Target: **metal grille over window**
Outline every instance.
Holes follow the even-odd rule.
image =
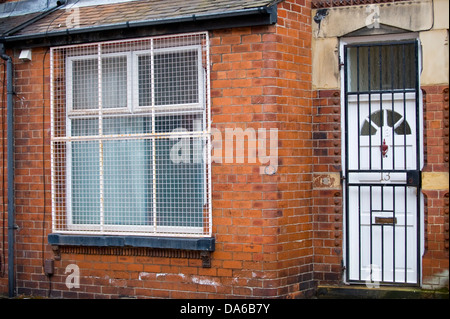
[[[174,236],[211,236],[210,129],[209,80],[209,46],[207,33],[194,33],[181,35],[51,48],[52,183],[53,232],[63,233],[159,235]]]

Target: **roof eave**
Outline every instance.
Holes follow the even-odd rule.
[[[275,5],[224,12],[204,14],[198,14],[168,18],[140,21],[130,21],[113,24],[77,28],[41,33],[18,35],[10,34],[4,37],[3,42],[9,46],[22,47],[50,46],[90,42],[96,42],[107,40],[164,34],[164,33],[189,32],[204,30],[213,30],[227,28],[268,25],[277,23],[277,6]],[[120,29],[121,33],[117,33]]]
[[[65,1],[58,1],[60,2],[56,2],[56,6],[47,9],[40,12],[41,13],[37,12],[36,11],[37,15],[30,19],[2,33],[1,38],[5,39],[11,35],[18,32],[23,29],[37,21],[38,21],[43,18],[55,11],[59,8],[65,4]]]

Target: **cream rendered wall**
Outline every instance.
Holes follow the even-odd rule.
[[[423,55],[423,68],[421,76],[421,85],[448,84],[449,82],[449,0],[434,0],[434,16],[433,25],[431,29],[420,32],[419,37],[422,45]]]
[[[392,3],[328,8],[327,14],[320,23],[313,23],[313,86],[314,90],[327,89],[340,89],[339,58],[339,41],[341,37],[353,34],[385,34],[391,32],[417,32],[422,45],[422,52],[423,56],[422,63],[421,85],[445,84],[449,82],[449,54],[448,39],[449,17],[449,0],[418,0]],[[312,11],[313,17],[317,14],[318,8]]]

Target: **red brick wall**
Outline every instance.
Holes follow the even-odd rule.
[[[63,250],[58,261],[47,243],[47,236],[51,231],[49,112],[49,55],[45,49],[33,49],[33,62],[20,62],[17,58],[19,52],[9,52],[14,56],[16,96],[15,100],[16,168],[16,222],[20,229],[16,233],[16,284],[19,294],[72,298],[115,298],[129,296],[141,298],[276,297],[301,297],[310,295],[314,287],[313,274],[312,168],[311,35],[310,1],[294,0],[278,4],[278,25],[260,27],[219,30],[210,33],[211,64],[212,127],[224,133],[225,128],[278,129],[278,171],[273,175],[260,174],[261,163],[214,163],[212,167],[213,206],[213,234],[216,239],[216,250],[212,255],[211,268],[202,268],[201,259],[150,254],[142,249],[119,249],[116,253],[98,248]],[[69,264],[78,265],[80,272],[80,288],[67,288],[66,283],[69,273],[64,273]],[[45,259],[55,259],[55,274],[49,278],[44,274],[43,265]],[[6,277],[0,278],[0,293],[6,294],[8,285]]]
[[[34,49],[33,54],[33,62],[23,63],[17,59],[19,52],[13,51],[6,52],[13,58],[14,66],[14,89],[16,93],[14,97],[15,137],[15,200],[16,223],[19,228],[16,232],[15,257],[17,277],[18,282],[27,281],[26,286],[38,288],[41,279],[43,251],[47,259],[52,256],[48,253],[45,236],[51,227],[50,168],[50,155],[49,130],[50,126],[49,107],[49,71],[48,67],[49,57],[46,49]],[[0,292],[6,292],[8,287],[7,278],[7,213],[6,152],[2,162],[4,169],[2,173],[4,184],[2,184],[2,218],[0,224],[5,240],[0,245],[4,275],[0,279],[1,286]],[[2,117],[3,129],[1,135],[6,146],[6,94],[2,90]]]
[[[340,90],[321,90],[315,92],[313,100],[314,107],[313,130],[313,157],[314,163],[313,200],[312,207],[314,219],[314,274],[319,284],[335,284],[340,282],[342,278],[343,240],[343,230],[342,187],[339,179],[342,168],[341,163],[341,117]]]
[[[446,190],[424,190],[425,200],[425,252],[423,260],[423,284],[431,287],[448,286],[449,252],[449,192],[447,188]],[[425,153],[424,159],[425,163],[423,171],[426,172],[449,173],[449,89],[448,85],[440,86],[428,86],[422,87],[423,94],[424,114],[424,143]]]
[[[225,260],[217,261],[222,269],[231,268],[230,274],[238,280],[243,296],[296,296],[300,290],[311,290],[312,286],[312,254],[311,191],[311,113],[310,90],[311,73],[310,32],[310,12],[305,7],[287,2],[280,5],[278,13],[278,27],[269,27],[226,30],[214,32],[211,42],[212,64],[212,86],[213,126],[223,132],[225,128],[239,127],[243,129],[278,128],[279,163],[277,174],[269,176],[259,174],[259,164],[245,165],[235,163],[213,164],[213,219],[218,251],[222,251]]]

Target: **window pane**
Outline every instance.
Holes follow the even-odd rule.
[[[127,140],[105,141],[103,149],[104,153],[105,213],[105,223],[116,225],[149,225],[153,223],[152,194],[152,151],[151,140],[143,139],[137,140]],[[147,116],[129,117],[113,117],[104,119],[104,135],[121,135],[143,133],[151,133],[151,118]]]
[[[121,140],[117,141],[104,141],[104,174],[105,224],[114,225],[149,225],[153,223],[152,204],[152,169],[151,140]]]
[[[155,78],[155,101],[156,105],[170,105],[194,103],[199,103],[198,72],[198,51],[177,51],[175,52],[165,52],[156,54],[154,58]]]
[[[71,181],[72,193],[72,222],[75,224],[98,224],[100,221],[100,193],[99,170],[99,143],[96,141],[79,141],[75,142],[69,142],[73,145],[71,149],[72,153],[71,161],[72,163],[72,177]]]
[[[115,56],[113,57],[106,57],[102,58],[102,88],[103,108],[121,108],[127,107],[127,81],[128,77],[127,72],[127,56]]]
[[[104,135],[143,134],[152,132],[152,120],[150,116],[124,116],[122,117],[112,117],[103,119],[103,133]]]
[[[366,119],[364,122],[363,126],[361,130],[361,136],[375,135],[377,131],[377,130],[374,126],[370,124],[370,122]]]
[[[71,136],[97,136],[99,133],[98,126],[99,124],[98,119],[75,119],[71,120]]]
[[[392,45],[380,45],[352,47],[348,47],[348,61],[349,83],[348,88],[350,92],[360,92],[386,90],[410,89],[415,87],[416,75],[415,48],[415,44],[394,44]]]
[[[115,56],[113,57],[106,57],[102,58],[102,102],[104,108],[114,108],[127,107],[127,56]],[[98,60],[94,58],[90,59],[74,60],[72,65],[73,91],[73,110],[98,109]]]
[[[204,163],[198,160],[201,156],[201,139],[197,138],[173,138],[169,139],[156,139],[156,199],[157,203],[156,208],[158,225],[165,226],[201,227],[202,222],[204,199],[204,180],[205,176]]]
[[[381,128],[385,126],[393,128],[395,133],[401,135],[407,135],[411,134],[411,130],[409,125],[406,121],[402,116],[402,115],[394,111],[387,109],[383,110],[379,110],[374,112],[365,120],[363,125],[361,129],[361,136],[375,135],[378,131],[377,128]]]
[[[181,114],[165,115],[167,114],[156,116],[155,123],[155,129],[156,133],[184,132],[198,132],[203,130],[202,114],[195,113],[187,114],[179,115]]]
[[[98,61],[95,59],[83,59],[81,60],[76,60],[72,61],[72,106],[73,110],[98,109]]]
[[[144,106],[152,106],[151,85],[151,55],[142,55],[138,57],[138,79],[139,101],[139,106],[143,107]]]

